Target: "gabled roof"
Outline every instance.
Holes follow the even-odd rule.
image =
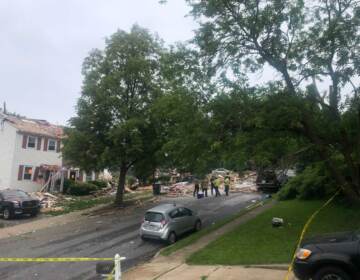
[[[31,119],[23,117],[9,115],[1,113],[1,117],[5,118],[4,120],[9,122],[13,127],[17,128],[19,132],[31,134],[36,135],[45,136],[55,138],[63,138],[64,133],[63,131],[63,127],[51,124],[45,120]]]

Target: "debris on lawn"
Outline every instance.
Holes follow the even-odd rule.
[[[64,207],[60,206],[54,206],[56,207],[42,208],[41,212],[43,213],[54,212],[63,211],[64,209]]]
[[[278,227],[283,226],[284,222],[285,221],[281,218],[274,217],[272,220],[272,226],[274,227]]]
[[[58,197],[54,195],[47,192],[43,193],[44,192],[36,192],[29,194],[36,198],[39,199],[41,207],[42,208],[54,208],[55,206],[58,201]]]

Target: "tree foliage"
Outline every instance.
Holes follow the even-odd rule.
[[[235,74],[241,70],[255,71],[267,64],[280,74],[287,94],[286,99],[289,103],[280,102],[277,111],[294,116],[289,118],[280,116],[274,112],[268,116],[282,127],[282,121],[287,120],[289,125],[284,127],[289,134],[295,132],[315,146],[317,151],[335,178],[338,184],[349,197],[360,199],[360,169],[359,146],[351,144],[359,141],[359,135],[355,136],[344,116],[352,114],[355,119],[359,114],[359,107],[350,105],[358,100],[359,80],[359,19],[359,2],[354,0],[321,0],[313,1],[291,0],[253,0],[245,1],[225,0],[189,1],[193,16],[198,19],[200,26],[195,39],[203,54],[216,68],[229,67]],[[323,96],[317,88],[317,80],[328,79],[331,85],[330,90]],[[346,105],[342,96],[344,87],[351,85],[352,91]],[[334,155],[342,160],[347,167],[346,176],[339,167]],[[359,122],[357,126],[359,132]]]
[[[134,25],[129,33],[120,30],[107,39],[105,50],[94,50],[85,60],[83,66],[84,81],[81,95],[77,107],[77,116],[70,120],[71,128],[67,131],[68,137],[65,142],[64,155],[70,162],[88,170],[107,168],[120,172],[116,201],[118,205],[122,203],[123,193],[126,173],[134,164],[138,164],[145,159],[151,158],[154,153],[156,137],[150,116],[150,108],[152,104],[161,93],[159,73],[160,69],[159,60],[162,50],[162,45],[159,39],[153,36],[146,30]]]

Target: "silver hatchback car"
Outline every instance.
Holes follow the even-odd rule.
[[[140,237],[143,239],[155,239],[162,240],[166,241],[171,244],[175,243],[178,237],[183,234],[193,230],[198,232],[201,228],[201,221],[196,212],[191,210],[190,209],[180,205],[170,204],[162,204],[151,209],[146,212],[144,219],[141,225],[140,232]]]

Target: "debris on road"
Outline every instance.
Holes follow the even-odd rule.
[[[171,197],[184,196],[188,194],[188,193],[192,193],[194,188],[194,184],[193,183],[185,182],[180,182],[178,183],[172,185],[172,186],[162,188],[165,190],[167,189],[168,191],[167,196]]]

